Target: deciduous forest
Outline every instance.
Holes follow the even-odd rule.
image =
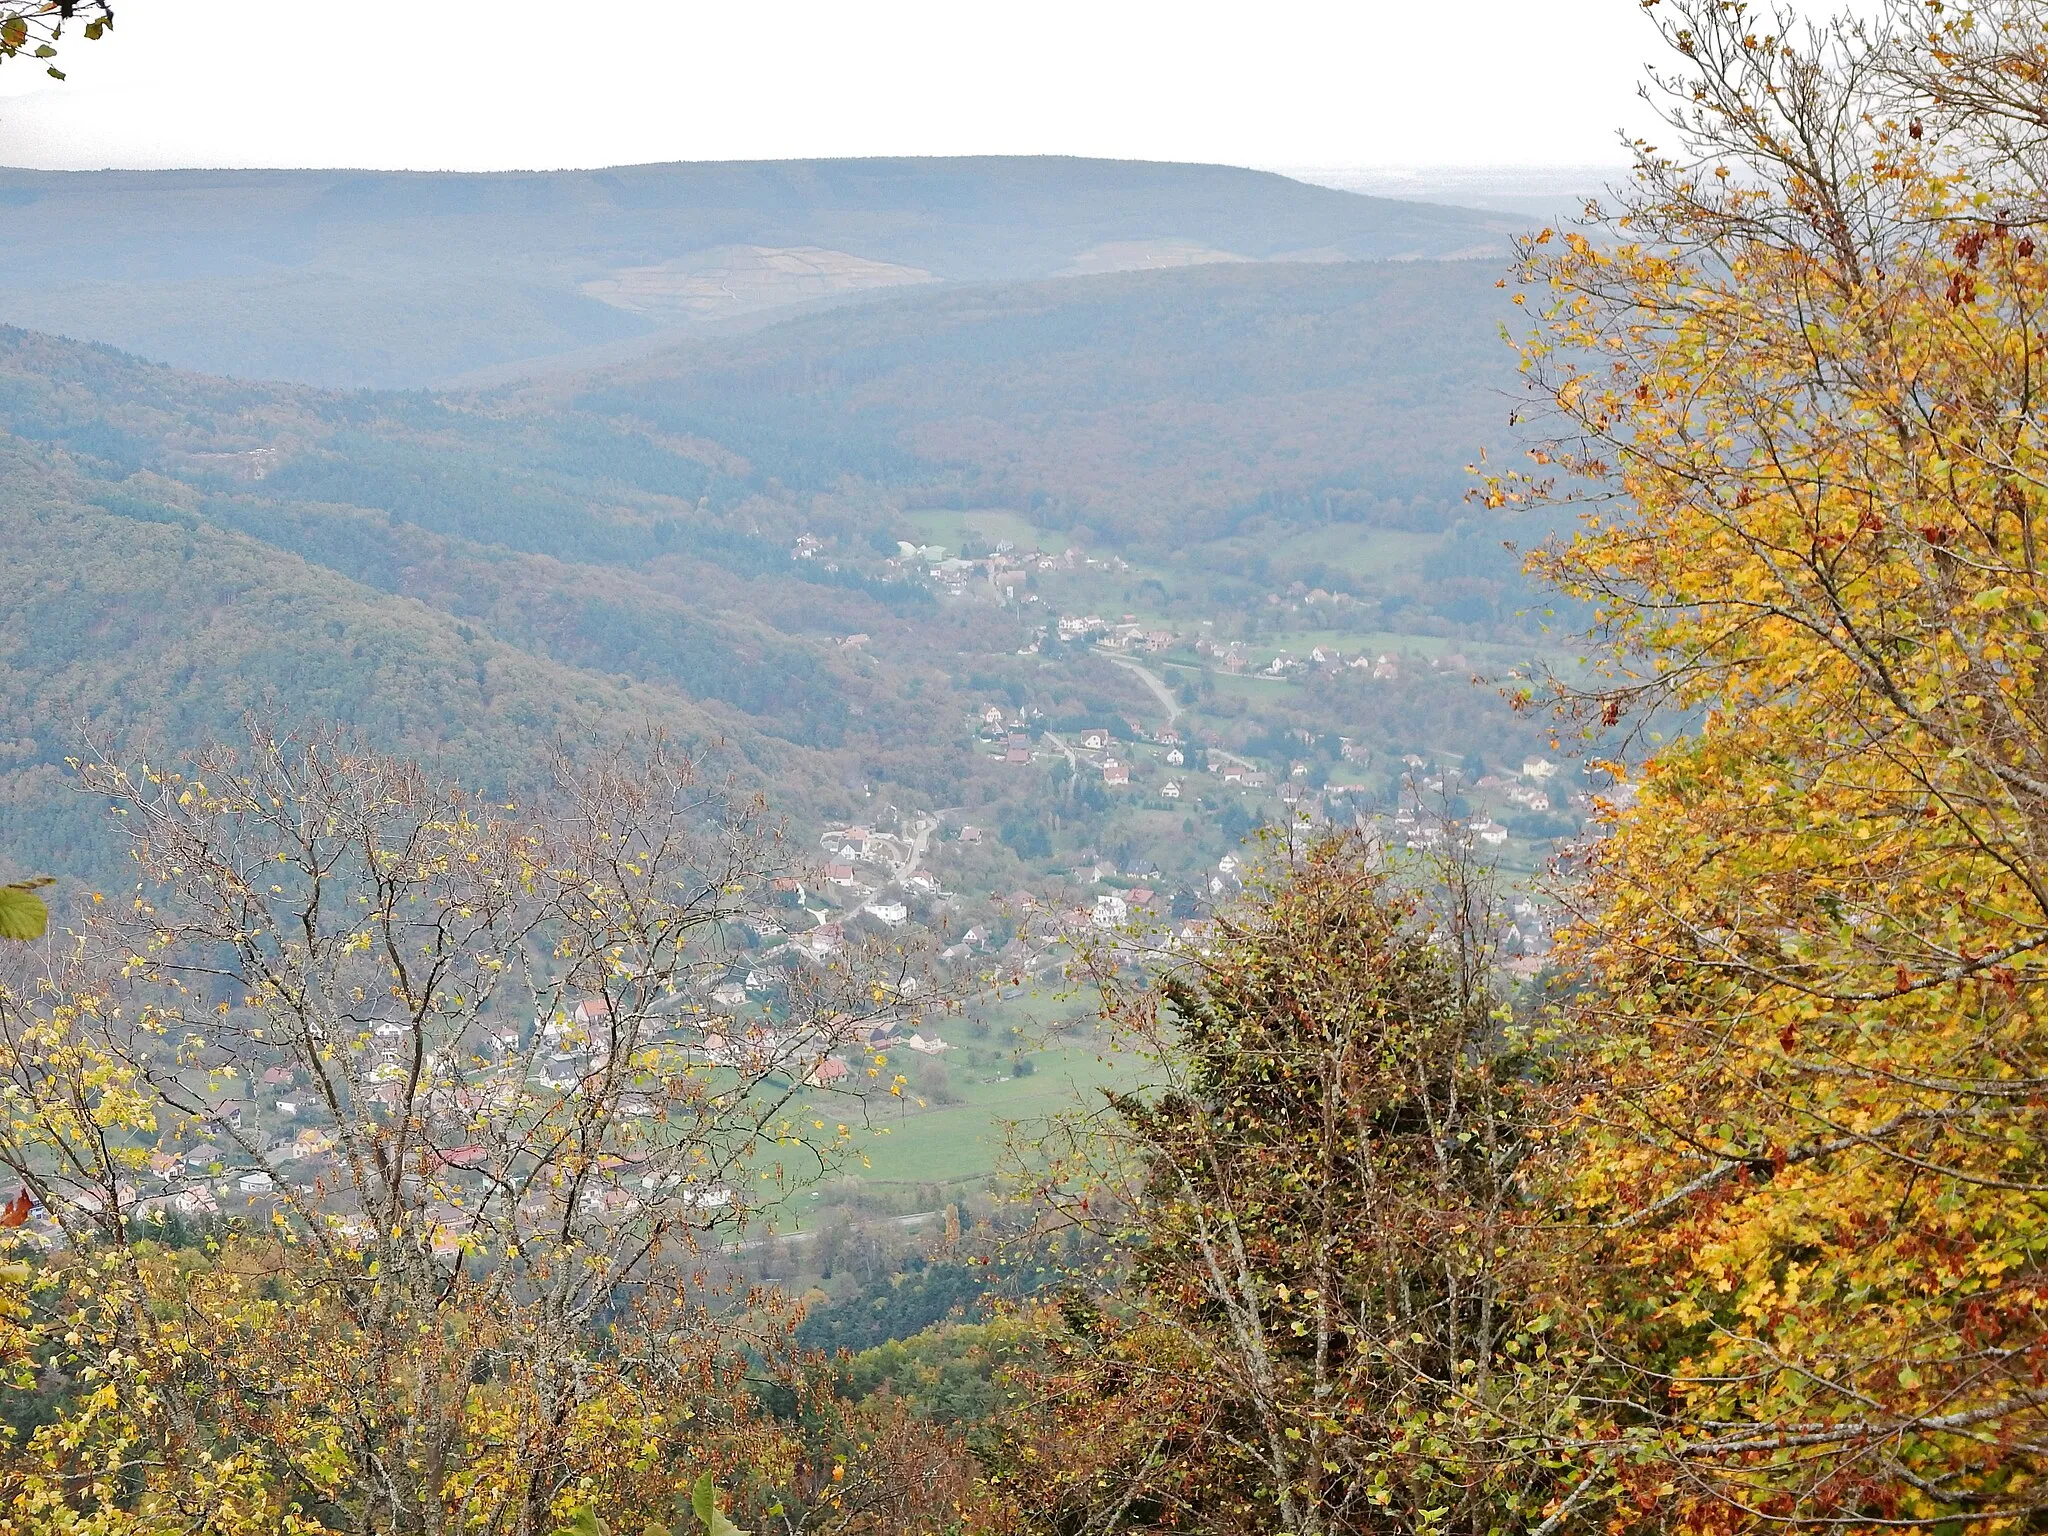
[[[0,513],[20,528],[6,643],[11,861],[62,875],[1,888],[0,1532],[125,1536],[985,1536],[1561,1536],[1567,1532],[2003,1535],[2048,1527],[2048,655],[2048,12],[2033,0],[1886,0],[1875,15],[1811,25],[1731,0],[1646,0],[1663,126],[1605,202],[1492,261],[1210,269],[897,295],[493,395],[370,394],[210,380],[23,331],[0,338]],[[939,1110],[1021,1090],[1058,1051],[1095,1062],[1085,1088],[1012,1125],[998,1171],[969,1191],[941,1140],[896,1206],[859,1181]],[[1494,322],[1520,391],[1511,428],[1473,404]],[[1040,1040],[995,1011],[1056,972],[1066,989]],[[1454,516],[1444,452],[1497,429]],[[1345,585],[1342,552],[1364,542],[1422,558]],[[1252,618],[1234,635],[1194,616],[1234,582]],[[171,613],[83,600],[113,588],[183,597]]]

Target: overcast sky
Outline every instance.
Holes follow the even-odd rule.
[[[112,37],[67,48],[68,84],[48,82],[21,60],[0,68],[0,164],[56,168],[219,165],[478,169],[583,166],[679,159],[1046,152],[1283,167],[1618,163],[1615,130],[1648,127],[1632,90],[1655,41],[1634,0],[1456,0],[1425,7],[1380,0],[1270,0],[1222,5],[1192,0],[874,0],[861,4],[714,5],[672,0],[617,5],[508,0],[393,6],[341,0],[122,0]]]

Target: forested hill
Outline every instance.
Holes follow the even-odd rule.
[[[417,386],[474,370],[771,309],[904,285],[1025,278],[1216,261],[1434,258],[1502,249],[1513,217],[1360,196],[1237,168],[1038,157],[646,165],[601,171],[481,174],[255,171],[47,173],[0,170],[0,255],[11,280],[0,320],[97,341],[208,373],[342,385]]]
[[[8,618],[0,650],[11,855],[65,869],[89,869],[105,842],[90,831],[91,808],[64,790],[63,759],[97,736],[174,749],[233,730],[242,710],[275,708],[287,720],[339,720],[483,783],[528,781],[556,740],[593,741],[656,725],[755,785],[772,785],[779,808],[805,819],[820,787],[857,780],[863,765],[847,748],[875,737],[847,723],[894,717],[881,701],[903,677],[839,658],[830,642],[783,635],[768,603],[749,596],[744,569],[788,561],[784,550],[702,529],[727,563],[660,553],[653,514],[685,512],[697,498],[689,464],[675,466],[691,496],[672,500],[605,482],[600,501],[548,449],[604,457],[603,440],[520,449],[521,431],[414,397],[333,396],[289,386],[244,387],[29,333],[0,334],[0,522],[9,552],[0,587]],[[855,584],[805,584],[812,623],[882,626],[891,609]]]
[[[804,492],[828,491],[850,477],[889,486],[915,506],[1015,506],[1084,540],[1139,546],[1224,538],[1253,526],[1354,523],[1437,532],[1453,517],[1471,483],[1467,467],[1503,431],[1514,364],[1499,335],[1509,308],[1496,261],[1236,266],[898,294],[787,321],[748,335],[692,341],[557,392],[579,409],[715,441],[745,457],[753,472]]]
[[[184,743],[233,728],[238,712],[274,696],[297,718],[337,718],[490,779],[530,770],[557,735],[589,740],[657,722],[695,744],[726,743],[721,759],[806,827],[895,805],[970,808],[1043,866],[1098,846],[1156,863],[1161,833],[1195,809],[1057,803],[1044,763],[1020,772],[974,740],[991,700],[1043,722],[1165,721],[1154,685],[1053,621],[1123,622],[1173,639],[1184,727],[1284,773],[1301,742],[1350,738],[1384,764],[1420,749],[1517,762],[1540,741],[1482,692],[1433,683],[1417,662],[1368,699],[1355,668],[1336,682],[1329,656],[1536,643],[1525,590],[1501,538],[1525,531],[1468,512],[1465,468],[1498,428],[1513,361],[1496,339],[1503,303],[1488,262],[1245,263],[990,285],[927,286],[668,350],[632,365],[486,391],[381,392],[233,382],[30,331],[0,332],[0,448],[6,452],[6,746],[17,859],[64,870],[86,857],[85,806],[56,787],[87,729]],[[1204,811],[1203,833],[1227,848],[1248,812],[1233,799]],[[1002,588],[989,561],[998,546],[1045,552]],[[1325,658],[1297,682],[1276,657]],[[1265,679],[1231,684],[1253,646]],[[1013,882],[1023,869],[997,860],[978,879]]]

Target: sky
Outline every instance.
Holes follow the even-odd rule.
[[[114,34],[65,48],[66,83],[49,82],[24,60],[0,66],[0,164],[58,169],[189,166],[345,166],[393,169],[557,168],[657,161],[901,154],[1054,153],[1276,167],[1618,165],[1617,130],[1650,128],[1634,86],[1657,43],[1635,0],[1458,0],[1421,7],[1396,0],[1030,0],[867,0],[861,4],[708,5],[686,0],[568,6],[557,0],[473,0],[470,4],[382,6],[339,0],[121,0]]]

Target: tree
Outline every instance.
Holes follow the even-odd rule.
[[[1052,1528],[1250,1530],[1486,1529],[1540,1502],[1551,1467],[1507,1452],[1555,1384],[1533,1368],[1546,1322],[1534,1301],[1541,1265],[1520,1182],[1542,1104],[1527,1060],[1504,1032],[1486,978],[1493,918],[1482,886],[1459,875],[1442,925],[1377,864],[1363,838],[1343,833],[1299,850],[1236,915],[1220,918],[1214,946],[1155,986],[1125,991],[1105,966],[1105,1014],[1151,1062],[1153,1089],[1108,1094],[1099,1114],[1067,1124],[1039,1193],[1054,1218],[1098,1236],[1119,1259],[1067,1299],[1053,1366],[1031,1380],[1045,1412],[1015,1432],[1001,1485]]]
[[[94,760],[83,771],[129,829],[140,881],[131,899],[100,906],[54,970],[0,992],[0,1159],[54,1219],[60,1241],[37,1295],[63,1368],[91,1387],[86,1404],[41,1430],[6,1485],[16,1517],[138,1513],[171,1521],[199,1509],[219,1528],[547,1532],[571,1492],[650,1509],[671,1463],[788,1465],[745,1388],[749,1359],[773,1359],[796,1321],[763,1298],[725,1297],[707,1242],[739,1226],[763,1194],[831,1167],[846,1150],[860,1095],[828,1117],[816,1069],[875,1017],[902,1011],[902,972],[861,963],[794,982],[782,1012],[750,1021],[707,1014],[698,983],[726,970],[725,931],[764,904],[778,842],[759,804],[705,782],[658,737],[558,771],[531,807],[486,799],[333,734],[279,739],[257,726],[244,749],[206,751],[180,772]],[[209,1262],[195,1266],[154,1244],[138,1190],[153,1155],[194,1200],[247,1213]],[[249,1086],[265,1069],[289,1073],[310,1113],[277,1137]],[[619,1441],[678,1453],[655,1461],[617,1455]]]
[[[114,16],[111,0],[0,0],[0,60],[28,56],[46,63],[46,72],[55,79],[65,79],[64,72],[48,61],[55,58],[68,24],[83,17],[82,34],[89,40],[98,40],[113,28]]]
[[[1571,956],[1589,983],[1573,1013],[1603,1072],[1584,1103],[1577,1205],[1596,1258],[1579,1337],[1616,1363],[1606,1431],[1618,1520],[1720,1529],[1885,1522],[1981,1529],[2042,1518],[2048,1332],[2043,1325],[2048,966],[2048,583],[2042,565],[2048,438],[2039,392],[2048,308],[2048,119],[2037,84],[2048,61],[2048,20],[2035,4],[1998,0],[1967,13],[1895,0],[1879,23],[1795,31],[1784,16],[1721,0],[1671,0],[1653,12],[1681,63],[1662,85],[1676,151],[1646,146],[1607,235],[1545,233],[1526,246],[1519,274],[1542,308],[1525,366],[1555,428],[1534,457],[1565,472],[1563,483],[1493,481],[1491,498],[1589,502],[1579,534],[1534,562],[1567,593],[1598,604],[1608,646],[1605,686],[1572,701],[1609,728],[1671,704],[1688,729],[1645,761],[1587,857]]]

